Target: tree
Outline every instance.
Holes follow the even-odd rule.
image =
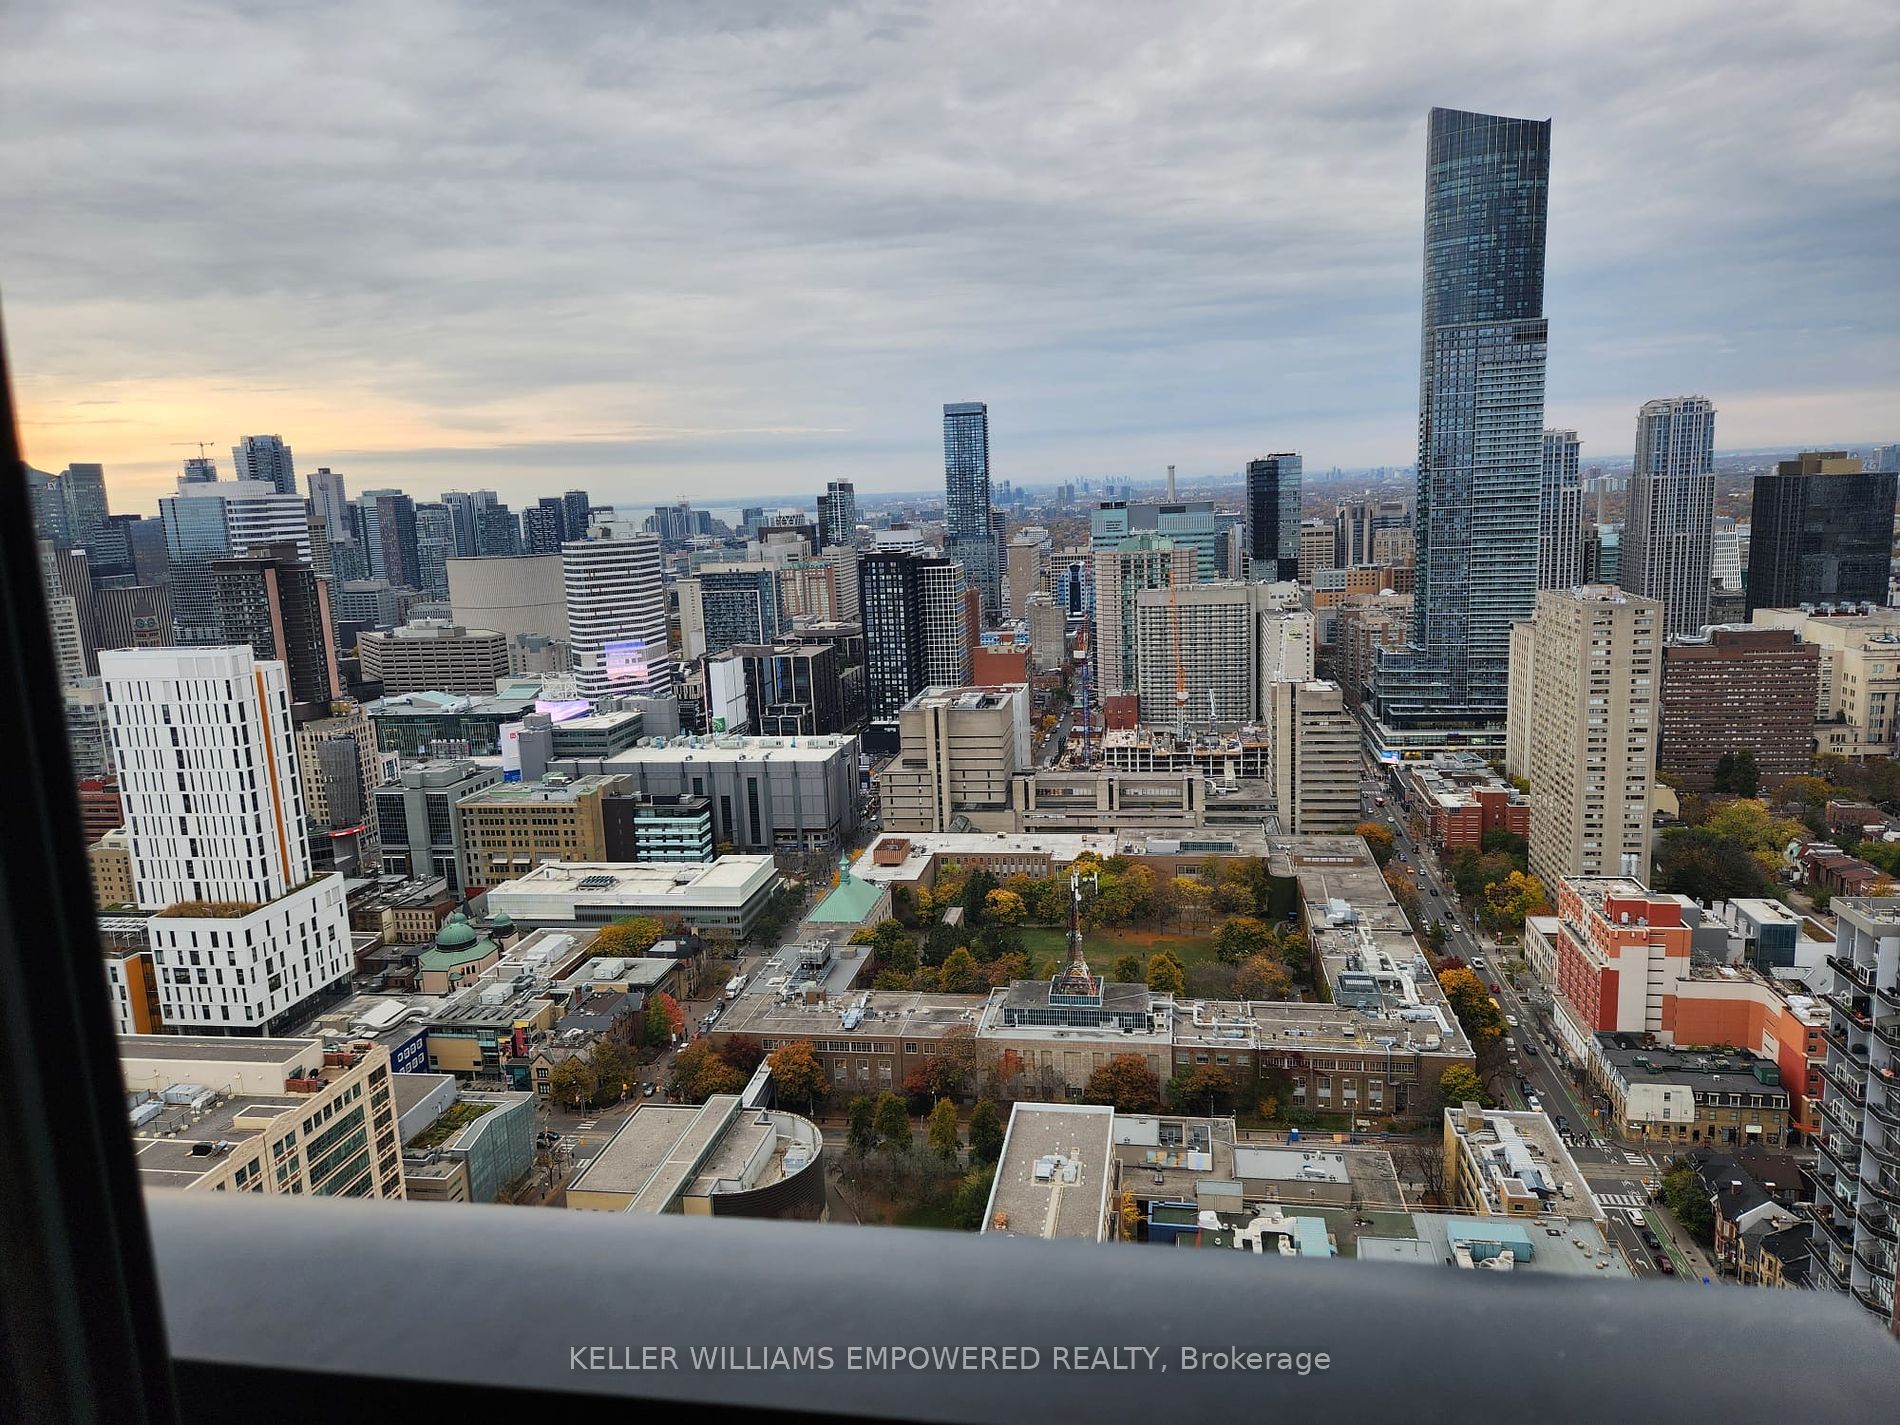
[[[1502,1013],[1490,997],[1485,985],[1470,969],[1460,968],[1441,971],[1437,977],[1455,1014],[1475,1048],[1500,1040],[1504,1030]]]
[[[685,1024],[685,1013],[675,996],[661,991],[650,1001],[647,1013],[648,1043],[663,1044],[684,1032]]]
[[[990,988],[1004,987],[1013,982],[1031,978],[1031,969],[1027,956],[1019,952],[1004,955],[984,967],[984,979]]]
[[[1728,794],[1743,798],[1754,798],[1759,790],[1760,776],[1754,752],[1746,748],[1735,751],[1725,752],[1718,757],[1713,770],[1713,790],[1720,794]]]
[[[999,1110],[992,1100],[985,1098],[978,1101],[972,1109],[968,1126],[968,1147],[973,1163],[993,1163],[999,1159],[1005,1136],[1005,1127]]]
[[[1247,914],[1255,908],[1254,897],[1250,887],[1233,881],[1223,880],[1213,888],[1210,894],[1210,903],[1215,912],[1226,915]]]
[[[776,1096],[784,1102],[803,1104],[808,1111],[829,1094],[830,1083],[823,1066],[817,1059],[810,1043],[802,1040],[792,1042],[769,1054],[766,1060]]]
[[[1179,962],[1165,951],[1151,956],[1148,962],[1146,980],[1148,987],[1155,992],[1179,995],[1185,993],[1185,975]]]
[[[1704,825],[1706,830],[1725,839],[1736,842],[1749,851],[1764,850],[1779,853],[1791,841],[1804,838],[1806,828],[1790,818],[1777,818],[1771,815],[1765,803],[1757,799],[1739,798],[1722,805],[1712,812]]]
[[[979,1231],[983,1225],[983,1214],[987,1208],[994,1181],[996,1166],[992,1163],[974,1167],[960,1179],[951,1201],[950,1217],[956,1228],[967,1231]]]
[[[1215,960],[1202,960],[1189,965],[1185,971],[1186,993],[1196,998],[1222,1000],[1234,998],[1238,967]]]
[[[878,1147],[890,1157],[893,1163],[910,1152],[912,1144],[910,1119],[903,1100],[895,1093],[887,1090],[879,1095],[874,1108],[874,1130]]]
[[[1394,1147],[1391,1154],[1400,1183],[1417,1183],[1427,1201],[1443,1204],[1445,1200],[1445,1169],[1443,1148],[1435,1142],[1411,1140]]]
[[[1484,918],[1496,929],[1521,929],[1526,916],[1547,907],[1546,889],[1539,879],[1514,869],[1503,881],[1491,883],[1484,888]]]
[[[1017,925],[1024,919],[1027,909],[1021,896],[1009,890],[999,889],[989,892],[985,899],[985,909],[989,918],[1004,925]]]
[[[1488,1100],[1476,1070],[1464,1064],[1452,1064],[1441,1074],[1439,1082],[1439,1096],[1442,1105],[1450,1107],[1469,1102],[1485,1104]]]
[[[1528,869],[1528,840],[1524,835],[1512,832],[1503,827],[1494,827],[1482,833],[1481,848],[1482,853],[1509,856],[1520,870]]]
[[[1746,846],[1705,826],[1669,828],[1663,832],[1652,870],[1652,884],[1658,892],[1688,894],[1704,902],[1769,895],[1774,890],[1769,874]]]
[[[1364,839],[1378,866],[1384,867],[1396,852],[1396,843],[1392,830],[1381,822],[1367,820],[1354,827],[1354,834]]]
[[[930,1114],[927,1124],[927,1140],[931,1150],[947,1163],[954,1163],[961,1149],[958,1117],[954,1104],[948,1098],[939,1098]]]
[[[1285,1000],[1291,998],[1293,990],[1292,974],[1284,963],[1268,955],[1255,955],[1242,962],[1235,977],[1234,993],[1243,1000]]]
[[[595,1041],[589,1053],[589,1064],[599,1081],[595,1101],[611,1101],[619,1099],[632,1091],[637,1080],[638,1063],[631,1051],[618,1040],[603,1036]]]
[[[1145,974],[1141,959],[1134,953],[1125,953],[1117,958],[1110,976],[1114,981],[1125,983],[1138,983],[1144,980]]]
[[[877,1145],[877,1132],[875,1122],[875,1105],[869,1097],[861,1095],[851,1098],[847,1111],[847,1155],[860,1161],[868,1157]]]
[[[1252,916],[1236,916],[1225,921],[1215,933],[1214,947],[1217,958],[1226,963],[1237,965],[1251,956],[1261,953],[1267,947],[1269,935],[1268,926]]]
[[[1421,900],[1417,882],[1409,867],[1394,864],[1386,866],[1383,873],[1386,883],[1409,920],[1416,924],[1420,917]]]
[[[1172,883],[1172,898],[1176,918],[1185,924],[1192,925],[1198,924],[1205,918],[1210,898],[1209,888],[1203,881],[1187,876],[1176,876]]]
[[[960,947],[950,953],[940,968],[938,983],[940,992],[947,993],[976,993],[985,987],[985,979],[968,949]]]
[[[552,1069],[549,1080],[551,1096],[558,1102],[572,1107],[577,1112],[592,1102],[598,1087],[598,1076],[586,1060],[576,1056],[562,1061]]]
[[[665,936],[665,926],[657,918],[641,916],[629,918],[614,922],[601,929],[590,947],[591,953],[602,956],[638,956],[643,954]]]
[[[1217,1101],[1232,1092],[1234,1086],[1230,1073],[1217,1065],[1209,1063],[1193,1066],[1176,1075],[1169,1083],[1169,1097],[1182,1111],[1204,1115],[1212,1112]]]
[[[1678,1220],[1697,1240],[1707,1244],[1713,1241],[1714,1214],[1710,1196],[1691,1165],[1678,1159],[1665,1172],[1662,1179],[1662,1196],[1665,1203]]]
[[[1118,1200],[1118,1214],[1119,1240],[1131,1242],[1136,1240],[1140,1221],[1140,1211],[1134,1192],[1130,1189],[1124,1189],[1120,1194]]]
[[[1110,1104],[1121,1113],[1149,1113],[1159,1111],[1162,1106],[1160,1079],[1142,1056],[1135,1054],[1117,1054],[1091,1072],[1084,1091],[1084,1102],[1096,1104]]]
[[[987,902],[989,894],[998,888],[997,880],[990,871],[978,869],[969,874],[964,881],[958,901],[964,908],[966,923],[972,926],[983,924],[987,912]]]
[[[745,1088],[746,1076],[726,1061],[706,1039],[700,1038],[685,1046],[675,1058],[671,1093],[674,1097],[686,1102],[700,1103],[717,1094],[736,1093]]]

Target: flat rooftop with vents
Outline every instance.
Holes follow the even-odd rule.
[[[1113,1188],[1118,1174],[1113,1145],[1114,1110],[1108,1106],[1017,1102],[1013,1107],[981,1231],[985,1234],[1016,1237],[1067,1238],[1098,1242],[1113,1239]]]

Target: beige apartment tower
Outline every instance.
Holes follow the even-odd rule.
[[[1511,626],[1506,771],[1530,781],[1529,866],[1553,897],[1560,877],[1624,877],[1649,882],[1653,767],[1659,724],[1659,685],[1664,618],[1662,602],[1601,585],[1540,592],[1532,620]]]
[[[1345,707],[1342,691],[1335,682],[1306,680],[1274,682],[1271,686],[1273,787],[1282,829],[1295,835],[1349,830],[1361,820],[1359,785],[1361,770],[1359,725]]]
[[[1031,764],[1027,689],[1018,684],[993,687],[929,688],[910,701],[899,713],[900,749],[879,777],[885,827],[892,832],[1014,831],[1016,827],[1010,792],[1011,777]]]

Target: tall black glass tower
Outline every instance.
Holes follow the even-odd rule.
[[[1863,471],[1861,461],[1841,451],[1803,453],[1797,459],[1778,463],[1775,474],[1755,476],[1751,512],[1752,527],[1746,588],[1747,609],[1796,607],[1802,604],[1886,603],[1892,562],[1896,473]]]
[[[1510,624],[1533,613],[1538,581],[1538,526],[1547,335],[1543,306],[1550,123],[1435,108],[1429,117],[1423,283],[1414,622],[1409,647],[1384,656],[1375,683],[1376,712],[1394,727],[1499,722],[1506,712]]]

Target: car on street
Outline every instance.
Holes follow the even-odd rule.
[[[1481,956],[1473,956],[1470,962],[1472,967],[1479,970],[1483,970],[1487,968],[1486,960]]]
[[[1500,986],[1495,982],[1488,982],[1488,991],[1494,995],[1500,993]]]
[[[650,1098],[656,1094],[657,1090],[657,1085],[653,1082],[647,1082],[644,1087],[642,1096]]]
[[[1529,1093],[1526,1097],[1527,1105],[1530,1111],[1535,1112],[1542,1112],[1542,1104],[1540,1099],[1536,1093]]]
[[[1521,1046],[1524,1054],[1531,1057],[1535,1057],[1538,1051],[1534,1042],[1528,1038],[1521,1041]]]
[[[1430,887],[1430,894],[1435,898],[1440,896],[1440,890],[1435,886]]]
[[[1661,1252],[1661,1243],[1655,1232],[1651,1228],[1646,1227],[1642,1229],[1641,1235],[1646,1247],[1655,1252]]]
[[[1673,1262],[1668,1255],[1659,1252],[1654,1255],[1654,1262],[1658,1271],[1665,1275],[1673,1276],[1676,1270]]]

